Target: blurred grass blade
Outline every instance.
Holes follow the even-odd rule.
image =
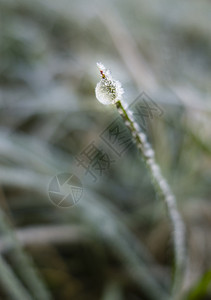
[[[13,245],[13,247],[10,252],[10,257],[12,262],[19,272],[21,277],[33,295],[34,299],[41,300],[50,300],[51,298],[50,294],[49,293],[41,279],[35,271],[31,258],[24,252],[16,237],[12,228],[9,224],[9,223],[5,214],[1,209],[0,211],[0,229],[7,238],[7,239],[11,241],[11,245]]]
[[[32,300],[31,296],[28,293],[25,289],[22,284],[17,278],[10,267],[2,257],[0,255],[0,282],[2,283],[2,287],[6,294],[13,300]]]

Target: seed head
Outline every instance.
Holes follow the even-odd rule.
[[[97,63],[97,65],[100,71],[101,76],[101,80],[100,81],[97,85],[95,91],[97,100],[105,105],[114,104],[118,101],[120,100],[121,101],[122,100],[122,96],[124,92],[120,82],[113,79],[108,69],[106,69],[102,63]]]

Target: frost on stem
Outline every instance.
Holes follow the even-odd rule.
[[[100,81],[97,85],[95,91],[97,100],[105,105],[114,104],[118,101],[120,100],[121,101],[122,100],[122,96],[124,92],[120,82],[113,79],[111,75],[109,70],[105,68],[103,64],[99,63],[97,63],[97,65],[100,71],[101,76],[101,80]]]
[[[176,199],[164,177],[163,177],[159,166],[155,160],[154,152],[147,140],[145,135],[141,130],[140,126],[135,121],[132,111],[130,111],[126,103],[123,102],[122,96],[124,92],[119,81],[114,81],[109,71],[100,63],[97,64],[101,74],[101,80],[96,87],[96,98],[102,103],[106,105],[111,104],[115,104],[124,121],[126,126],[128,126],[141,153],[151,176],[152,182],[159,195],[163,198],[167,208],[167,212],[172,224],[172,233],[174,242],[175,262],[175,272],[173,289],[172,293],[173,297],[172,299],[179,299],[182,289],[183,280],[185,275],[186,263],[185,229],[185,227],[181,216],[178,210]]]

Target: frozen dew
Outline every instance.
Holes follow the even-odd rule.
[[[119,81],[113,79],[108,69],[106,69],[102,63],[97,63],[97,65],[100,71],[101,75],[101,79],[99,83],[97,85],[95,91],[97,100],[105,105],[114,104],[118,101],[120,100],[121,102],[124,91]]]

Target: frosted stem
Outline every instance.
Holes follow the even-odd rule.
[[[147,141],[146,136],[134,119],[133,114],[128,108],[127,104],[123,103],[123,95],[124,91],[119,81],[113,79],[109,70],[106,69],[102,63],[98,63],[97,65],[100,71],[101,79],[97,85],[95,90],[98,101],[104,104],[104,105],[115,104],[126,125],[130,130],[138,148],[141,153],[147,167],[151,176],[152,181],[156,190],[164,201],[167,208],[167,213],[170,219],[172,227],[172,235],[174,244],[175,262],[175,269],[172,296],[174,300],[180,299],[181,296],[182,284],[184,278],[186,262],[185,232],[185,227],[177,207],[176,199],[169,186],[166,180],[161,173],[160,167],[156,162],[154,152],[151,146]]]
[[[170,219],[172,227],[172,235],[174,244],[175,262],[175,269],[173,289],[173,299],[179,299],[180,292],[181,290],[181,286],[184,276],[186,260],[185,233],[185,227],[182,219],[177,207],[176,199],[169,186],[166,180],[162,174],[159,166],[156,162],[154,152],[151,146],[147,141],[146,136],[134,119],[133,114],[127,107],[123,102],[117,101],[115,104],[126,125],[130,130],[138,148],[141,153],[147,167],[151,176],[151,178],[156,190],[164,201],[166,205],[168,215]]]

